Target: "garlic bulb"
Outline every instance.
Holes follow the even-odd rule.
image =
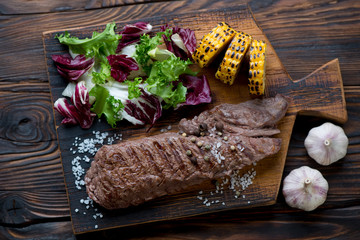
[[[342,128],[331,123],[327,122],[318,127],[313,128],[309,131],[308,135],[305,140],[305,147],[310,157],[320,164],[326,166],[332,163],[337,161],[345,156],[347,152],[348,143],[348,139],[344,132]]]
[[[289,175],[284,179],[283,184],[283,194],[285,198],[286,202],[289,206],[307,211],[312,211],[325,202],[327,196],[328,188],[328,183],[319,171],[306,166],[304,166],[297,169],[291,171]]]

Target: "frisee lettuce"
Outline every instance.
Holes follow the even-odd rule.
[[[145,34],[140,37],[140,41],[138,45],[136,45],[135,59],[141,66],[144,69],[145,73],[149,74],[151,69],[152,63],[151,58],[148,53],[159,45],[162,44],[162,36],[165,35],[165,38],[169,38],[172,34],[171,29],[167,29],[166,31],[162,32],[157,32],[157,34],[153,37],[147,34]]]
[[[95,84],[105,84],[107,81],[111,76],[111,68],[110,64],[105,62],[101,62],[100,65],[100,70],[99,72],[93,71],[91,74],[92,78],[92,82]]]
[[[141,89],[139,88],[139,84],[141,84],[143,80],[142,79],[141,77],[137,77],[132,81],[126,80],[125,82],[128,86],[128,99],[130,99],[137,98],[141,96]]]
[[[172,107],[176,108],[178,104],[186,101],[186,97],[187,89],[179,80],[179,76],[183,74],[187,74],[195,76],[197,73],[191,70],[188,66],[193,63],[189,60],[186,61],[182,60],[179,57],[171,56],[169,58],[163,61],[156,61],[153,65],[149,77],[145,80],[147,90],[151,93],[162,98],[165,102],[164,109]]]

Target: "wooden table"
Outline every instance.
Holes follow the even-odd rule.
[[[360,2],[355,0],[345,1],[323,0],[310,2],[301,0],[259,1],[217,1],[213,0],[183,1],[158,1],[136,0],[103,1],[95,0],[52,1],[40,0],[33,1],[13,0],[0,3],[0,132],[0,239],[296,239],[360,239],[360,74]],[[322,65],[334,59],[339,58],[345,92],[349,121],[342,126],[350,140],[347,157],[329,167],[321,167],[308,157],[304,145],[304,140],[310,128],[321,124],[327,120],[301,116],[297,117],[290,144],[284,173],[285,177],[292,169],[306,165],[320,170],[329,183],[330,188],[327,200],[324,205],[312,212],[305,212],[289,208],[280,193],[276,205],[245,210],[235,210],[181,219],[84,234],[77,236],[73,235],[56,134],[42,41],[42,32],[52,30],[103,24],[113,21],[123,21],[162,14],[181,13],[204,8],[214,9],[246,3],[249,7],[293,79],[300,79]]]

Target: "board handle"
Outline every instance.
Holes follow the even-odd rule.
[[[342,124],[346,122],[348,118],[347,114],[345,97],[339,63],[338,59],[334,59],[316,70],[304,78],[297,80],[291,80],[291,78],[280,78],[276,80],[276,83],[271,84],[267,94],[272,97],[278,93],[288,96],[293,100],[288,112],[290,114],[296,114],[307,115],[325,118]]]

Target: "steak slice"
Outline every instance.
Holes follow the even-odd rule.
[[[278,133],[274,126],[285,114],[288,105],[285,98],[278,96],[271,101],[270,99],[250,101],[243,104],[232,105],[228,104],[220,105],[211,110],[204,112],[192,120],[182,120],[179,127],[190,135],[184,136],[177,133],[166,133],[113,145],[105,145],[99,149],[85,177],[86,187],[89,197],[102,206],[108,209],[126,208],[131,205],[135,206],[158,197],[179,192],[193,185],[199,184],[206,180],[229,176],[236,170],[258,161],[279,151],[282,139],[268,137],[273,133]],[[217,134],[218,130],[215,125],[219,122],[223,124],[222,135]],[[201,133],[191,136],[193,129],[199,132],[199,124],[207,123],[208,127],[200,126]],[[254,129],[256,137],[249,136]],[[239,120],[239,116],[247,118],[247,120]],[[239,134],[243,129],[246,134]],[[267,108],[273,108],[270,112]]]
[[[279,133],[279,131],[276,127],[277,122],[284,117],[288,107],[288,101],[281,95],[276,95],[274,98],[256,99],[237,104],[222,104],[217,106],[210,110],[202,112],[199,116],[194,117],[192,120],[182,119],[179,124],[180,130],[191,135],[199,135],[199,125],[205,123],[208,128],[215,130],[215,125],[223,126],[223,130],[226,132],[241,134],[241,135],[254,137],[259,136],[270,136]]]

